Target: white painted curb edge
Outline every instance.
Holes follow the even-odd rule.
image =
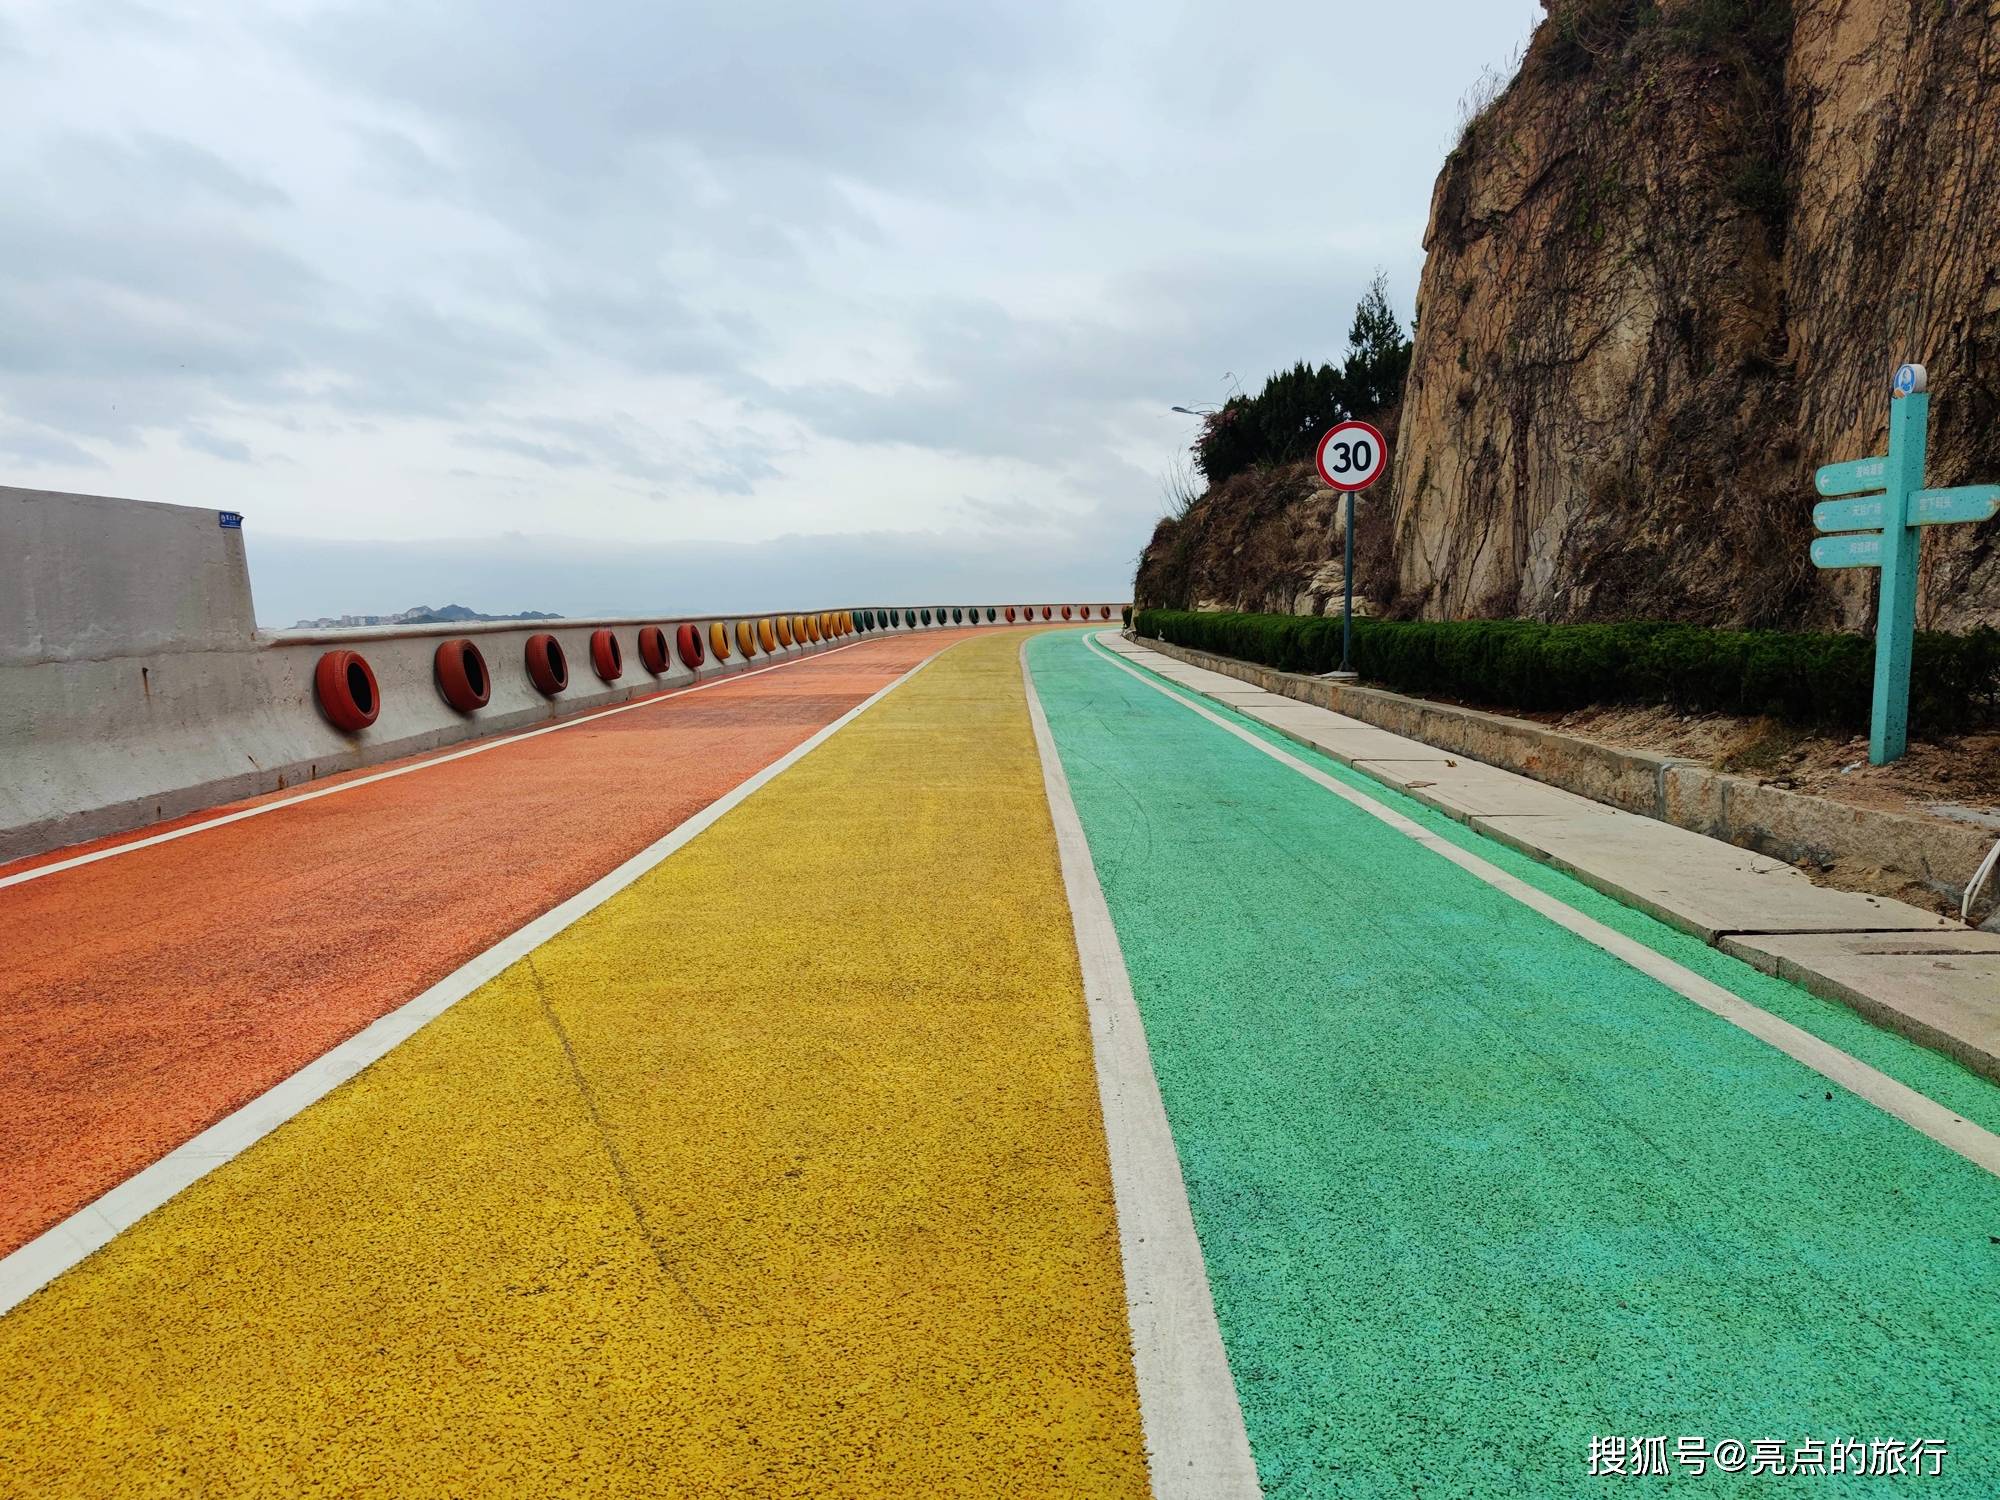
[[[1180,1167],[1120,945],[1027,660],[1025,641],[1020,658],[1027,703],[1041,760],[1086,994],[1116,1209],[1136,1375],[1153,1489],[1157,1500],[1234,1500],[1262,1493],[1220,1331]]]

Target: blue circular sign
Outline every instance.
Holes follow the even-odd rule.
[[[1908,395],[1925,391],[1927,387],[1927,375],[1924,367],[1920,364],[1906,363],[1897,368],[1893,380],[1893,388],[1897,395]]]

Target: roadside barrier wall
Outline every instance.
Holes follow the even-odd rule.
[[[240,521],[225,511],[0,486],[0,860],[32,855],[465,740],[528,728],[657,693],[836,649],[869,636],[990,624],[1064,619],[1064,604],[847,606],[799,611],[265,631],[256,629]],[[459,640],[472,641],[484,663],[486,702],[467,712],[446,701],[447,686],[466,700],[468,684],[439,676],[438,648]],[[315,688],[324,657],[353,651],[367,664],[363,675],[329,673],[355,685],[366,727],[336,728],[342,711]],[[552,696],[538,689],[527,666],[529,641],[552,636],[567,664],[567,683]],[[1073,619],[1118,619],[1122,603],[1069,605]],[[704,648],[699,667],[685,660],[690,637]]]

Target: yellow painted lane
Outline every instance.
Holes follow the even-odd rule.
[[[960,645],[621,895],[0,1321],[0,1494],[1138,1495],[1146,1488],[1112,1204],[1080,982],[1012,635]]]

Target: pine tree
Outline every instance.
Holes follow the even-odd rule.
[[[1256,397],[1232,396],[1220,411],[1208,417],[1193,445],[1196,467],[1212,485],[1255,465],[1289,462],[1311,457],[1320,435],[1330,426],[1349,417],[1371,418],[1400,400],[1413,348],[1389,301],[1386,275],[1378,272],[1355,311],[1345,361],[1339,369],[1329,364],[1314,367],[1302,361],[1290,370],[1274,373]]]
[[[1371,416],[1400,401],[1411,358],[1412,346],[1388,300],[1386,274],[1378,272],[1356,310],[1349,336],[1348,352],[1342,372],[1347,407],[1359,416]]]

